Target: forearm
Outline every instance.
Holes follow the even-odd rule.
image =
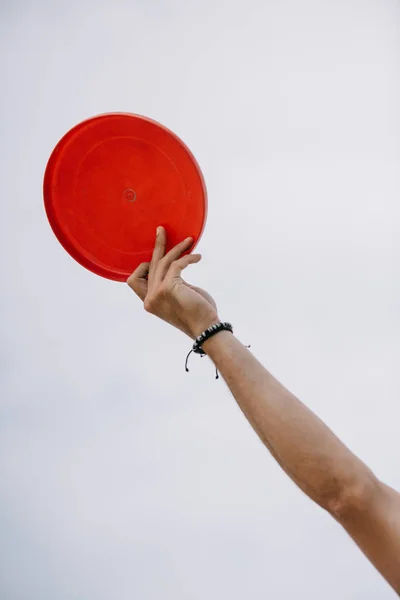
[[[371,472],[333,433],[322,421],[299,400],[278,382],[238,340],[230,332],[221,332],[204,343],[203,349],[213,361],[226,382],[241,409],[260,438],[284,470],[301,489],[313,500],[328,510],[335,502],[339,502],[344,493],[359,483],[360,476],[370,477]]]

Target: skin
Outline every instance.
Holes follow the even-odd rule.
[[[400,596],[400,494],[379,480],[367,466],[346,447],[324,423],[265,369],[245,346],[229,332],[223,330],[205,342],[202,347],[218,369],[248,421],[272,455],[297,486],[336,520],[347,532],[370,561]],[[220,322],[216,305],[212,297],[205,291],[189,284],[182,277],[182,272],[188,265],[200,262],[200,254],[182,255],[190,249],[193,240],[188,238],[166,253],[166,231],[159,226],[151,263],[144,263],[130,276],[127,283],[143,302],[145,310],[166,321],[194,339],[211,325]]]

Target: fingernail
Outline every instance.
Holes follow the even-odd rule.
[[[159,235],[160,231],[161,233],[161,228],[159,225],[156,229],[156,235]]]

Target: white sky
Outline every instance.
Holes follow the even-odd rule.
[[[127,111],[148,115],[170,127],[189,145],[203,169],[209,192],[209,219],[199,250],[205,258],[190,273],[192,281],[208,289],[218,300],[221,319],[232,321],[238,335],[276,377],[319,415],[384,481],[400,489],[399,428],[400,285],[399,280],[400,236],[400,6],[397,0],[230,0],[66,2],[3,0],[0,6],[1,122],[1,223],[0,546],[0,597],[5,600],[211,600],[230,599],[385,600],[395,595],[338,525],[299,491],[274,462],[243,417],[222,381],[215,381],[211,363],[192,357],[190,375],[183,371],[189,340],[144,312],[126,286],[96,277],[75,263],[58,244],[47,223],[42,204],[42,178],[48,156],[59,138],[76,123],[100,112]]]

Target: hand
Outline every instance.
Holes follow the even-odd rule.
[[[182,271],[190,264],[198,263],[201,259],[201,255],[197,254],[181,256],[190,248],[193,242],[193,238],[188,238],[173,248],[166,255],[166,233],[164,227],[158,227],[156,241],[151,262],[141,264],[128,279],[127,283],[143,302],[145,310],[155,315],[179,329],[194,339],[211,325],[219,322],[216,304],[212,297],[205,291],[184,281],[181,276]]]

